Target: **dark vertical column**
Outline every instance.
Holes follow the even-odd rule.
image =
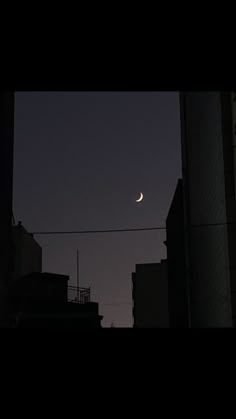
[[[80,297],[79,286],[79,251],[77,248],[77,300],[80,301]]]
[[[187,295],[186,272],[186,263],[185,238],[186,234],[185,227],[184,206],[183,195],[183,183],[181,179],[179,179],[166,221],[167,252],[168,270],[168,290],[170,328],[184,328],[189,327],[189,316],[188,311],[189,311]]]
[[[186,114],[185,93],[181,91],[179,95],[180,105],[180,110],[181,132],[181,138],[182,160],[182,168],[183,190],[183,205],[184,215],[185,247],[186,281],[187,298],[188,316],[188,327],[192,327],[191,316],[191,276],[190,253],[190,224],[189,201],[189,182],[188,165],[187,150],[186,127]]]
[[[229,104],[228,95],[226,95],[226,102],[222,101],[222,94],[217,91],[185,92],[181,94],[182,157],[184,204],[186,223],[186,260],[191,312],[191,327],[232,327],[232,308],[230,294],[230,280],[229,237],[227,225],[230,220],[230,216],[234,217],[235,212],[231,204],[234,199],[233,167],[232,160],[232,129],[229,112]],[[225,135],[227,129],[229,146],[228,147]],[[230,165],[227,169],[226,160]],[[222,117],[225,123],[225,130],[223,122]],[[231,248],[235,248],[235,243]]]
[[[236,176],[235,178],[236,170],[236,135],[234,123],[235,123],[236,111],[236,104],[234,100],[234,94],[227,92],[221,92],[222,121],[223,143],[224,165],[225,192],[227,219],[228,250],[229,254],[230,287],[229,292],[231,300],[233,324],[234,328],[236,325],[236,263],[235,259],[236,241]]]
[[[13,150],[14,128],[14,92],[0,92],[0,172],[0,326],[6,326],[8,306],[7,302],[8,298],[8,287],[7,287],[10,276],[11,268],[11,231],[13,183]]]

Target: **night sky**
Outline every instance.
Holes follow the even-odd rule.
[[[179,105],[178,92],[25,92],[16,94],[15,125],[14,184],[14,215],[17,223],[20,219],[29,231],[97,230],[102,229],[142,228],[164,226],[177,181],[181,174]],[[100,312],[104,317],[103,326],[110,326],[112,321],[116,327],[129,327],[133,326],[132,311],[132,286],[131,275],[136,263],[152,263],[166,257],[165,238],[165,231],[153,231],[88,235],[48,236],[34,236],[43,249],[43,271],[70,275],[70,285],[76,285],[76,248],[80,250],[80,286],[91,286],[92,299],[100,304]],[[144,199],[140,205],[135,202],[139,191],[143,191]]]

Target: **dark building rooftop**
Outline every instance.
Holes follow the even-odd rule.
[[[50,273],[33,273],[11,282],[10,293],[10,299],[11,321],[13,327],[39,327],[43,328],[54,327],[101,327],[102,316],[99,315],[99,308],[98,303],[90,302],[90,289],[83,289],[76,290],[77,295],[86,294],[87,298],[81,298],[77,300],[68,300],[68,284],[69,276],[61,275]]]
[[[20,221],[17,225],[12,225],[12,279],[16,279],[25,276],[34,272],[42,272],[42,249],[35,239],[33,235],[28,232]]]

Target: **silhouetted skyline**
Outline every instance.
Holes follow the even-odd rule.
[[[21,220],[29,231],[90,230],[164,226],[178,178],[181,177],[180,122],[178,92],[95,92],[30,92],[28,93],[16,93],[15,102],[14,186],[13,200],[15,221]],[[76,249],[80,250],[80,286],[91,286],[92,298],[99,303],[101,313],[104,317],[103,326],[110,326],[113,321],[115,326],[132,326],[131,274],[137,263],[155,263],[166,257],[165,238],[165,231],[118,233],[106,235],[72,236],[36,236],[37,240],[43,249],[43,271],[53,272],[70,276],[70,285],[76,285]],[[144,201],[138,205],[135,200],[141,190],[144,194]]]

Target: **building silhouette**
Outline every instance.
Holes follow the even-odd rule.
[[[50,273],[32,273],[23,277],[11,281],[9,289],[10,325],[14,328],[101,328],[101,321],[103,317],[99,315],[99,308],[98,303],[90,302],[90,289],[78,289],[68,286],[69,276]],[[75,291],[78,298],[81,294],[85,297],[85,293],[87,298],[79,298],[69,299],[68,293],[71,287]]]
[[[74,287],[68,285],[69,280],[69,276],[52,273],[42,273],[42,248],[28,231],[23,226],[21,222],[12,226],[12,269],[10,281],[8,283],[9,326],[20,328],[64,328],[94,328],[101,327],[101,321],[103,317],[99,315],[99,307],[97,302],[91,302],[91,293],[90,288]]]
[[[23,226],[21,222],[16,225],[12,225],[12,256],[13,260],[12,267],[12,279],[17,279],[32,273],[35,272],[42,272],[42,249],[41,247],[34,238],[32,234],[28,233],[28,232]]]
[[[188,305],[188,297],[185,265],[185,242],[184,219],[183,185],[182,179],[179,179],[176,188],[174,195],[168,214],[166,222],[166,239],[167,253],[168,275],[168,298],[169,316],[170,328],[185,328],[189,326]]]
[[[20,223],[12,226],[12,269],[11,278],[8,284],[9,326],[20,328],[82,328],[86,328],[101,327],[102,316],[99,315],[99,308],[98,303],[91,302],[90,288],[80,288],[68,286],[69,276],[52,273],[42,273],[42,249],[31,234]]]
[[[235,326],[236,314],[236,215],[236,180],[235,176],[236,168],[235,105],[235,93],[219,92],[181,92],[180,96],[181,122],[182,161],[185,232],[185,265],[190,317],[189,321],[191,327],[230,327]]]
[[[133,303],[133,317],[134,321],[133,328],[165,328],[169,327],[168,302],[168,289],[167,266],[167,261],[162,259],[161,263],[139,264],[136,265],[136,271],[132,275],[132,281],[133,287],[132,291]]]
[[[1,161],[0,166],[0,188],[1,192],[0,201],[1,202],[0,209],[0,279],[0,326],[7,326],[8,301],[8,283],[10,279],[11,271],[11,229],[12,207],[12,195],[13,173],[13,151],[14,129],[14,92],[0,92],[0,157]]]

